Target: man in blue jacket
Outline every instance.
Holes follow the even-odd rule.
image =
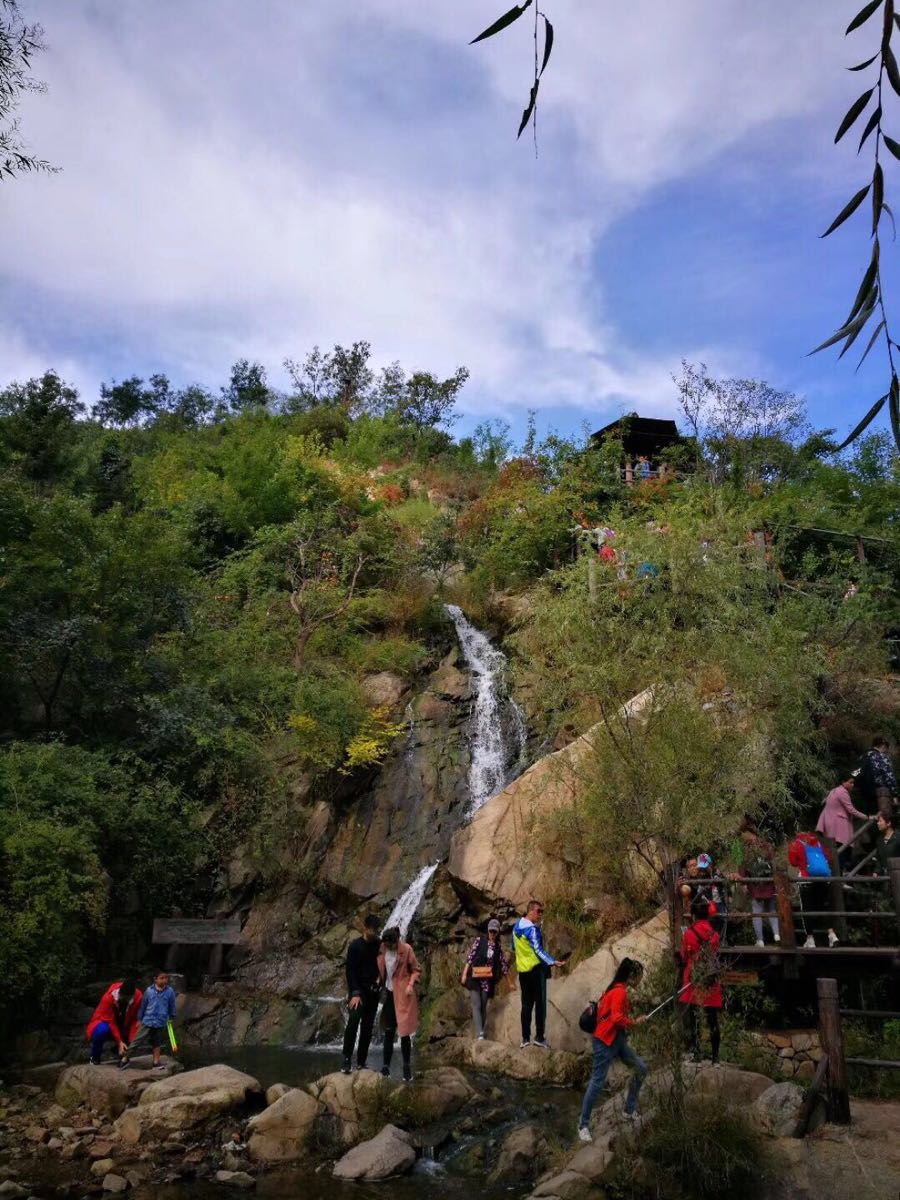
[[[144,992],[138,1012],[139,1030],[129,1046],[129,1054],[144,1041],[148,1042],[152,1049],[154,1070],[165,1070],[161,1060],[162,1047],[168,1042],[167,1024],[176,1016],[176,995],[169,983],[169,976],[164,970],[155,975],[153,983]]]
[[[563,965],[563,960],[556,960],[544,950],[540,925],[544,910],[543,906],[538,900],[530,900],[524,917],[519,918],[513,930],[513,945],[521,994],[522,1048],[531,1045],[532,1012],[535,1016],[536,1037],[533,1044],[544,1049],[549,1048],[545,1038],[545,1029],[547,1002],[547,980],[551,967]]]

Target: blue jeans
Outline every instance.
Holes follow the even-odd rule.
[[[101,1058],[105,1042],[109,1040],[116,1042],[117,1040],[110,1026],[107,1022],[100,1022],[96,1027],[91,1037],[91,1049],[90,1054],[92,1059],[98,1060]]]
[[[612,1062],[618,1058],[633,1071],[628,1089],[624,1111],[630,1113],[634,1111],[638,1095],[648,1069],[647,1065],[635,1052],[628,1043],[624,1033],[620,1031],[609,1046],[595,1036],[593,1040],[593,1071],[584,1097],[580,1121],[580,1127],[587,1127],[593,1108],[603,1089]]]

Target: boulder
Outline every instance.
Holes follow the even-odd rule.
[[[436,1061],[521,1080],[536,1081],[566,1086],[583,1082],[587,1069],[587,1057],[563,1051],[546,1051],[534,1046],[525,1048],[486,1039],[481,1041],[463,1037],[445,1038],[430,1050],[431,1058]],[[587,1038],[582,1034],[582,1047],[586,1049]]]
[[[108,1173],[104,1178],[102,1183],[103,1191],[114,1194],[123,1192],[127,1190],[129,1186],[127,1179],[115,1173]]]
[[[365,677],[362,682],[362,687],[368,704],[374,708],[385,708],[392,709],[396,706],[407,689],[404,681],[400,676],[388,671],[383,671]]]
[[[262,1112],[253,1117],[248,1123],[246,1133],[248,1154],[253,1161],[267,1164],[294,1161],[302,1156],[307,1146],[323,1108],[308,1092],[300,1089],[289,1089]]]
[[[116,1135],[128,1144],[136,1144],[146,1137],[163,1138],[183,1130],[192,1128],[219,1114],[242,1108],[249,1101],[262,1099],[262,1092],[257,1079],[222,1064],[217,1064],[156,1082],[145,1089],[137,1105],[124,1111],[115,1122]]]
[[[375,1137],[356,1146],[345,1154],[333,1167],[334,1178],[346,1180],[380,1180],[405,1173],[414,1165],[416,1157],[411,1134],[388,1123]]]
[[[54,1090],[59,1079],[63,1072],[68,1069],[69,1064],[64,1061],[57,1061],[29,1067],[22,1072],[22,1080],[27,1084],[38,1086],[43,1090],[50,1091]]]
[[[424,1126],[441,1120],[479,1098],[460,1070],[453,1066],[443,1066],[421,1072],[410,1085],[391,1083],[386,1105],[388,1116],[405,1125]]]
[[[447,867],[451,878],[462,893],[467,893],[489,908],[508,906],[522,910],[530,897],[547,895],[561,890],[566,878],[566,862],[546,842],[544,835],[553,814],[576,801],[582,790],[585,773],[593,769],[594,737],[590,730],[560,751],[545,756],[480,808],[470,821],[460,828],[452,839]],[[652,699],[652,688],[631,699],[624,708],[628,716],[637,719]]]
[[[55,1090],[55,1100],[67,1111],[71,1111],[82,1105],[101,1115],[116,1117],[135,1101],[140,1092],[149,1082],[161,1082],[160,1073],[151,1071],[152,1059],[148,1056],[132,1060],[129,1070],[121,1071],[116,1064],[94,1066],[83,1064],[67,1068],[59,1077]],[[165,1060],[167,1075],[181,1070],[180,1065],[170,1060]]]
[[[753,1102],[753,1114],[761,1129],[766,1133],[776,1137],[792,1137],[796,1126],[804,1096],[803,1089],[791,1082],[782,1082],[772,1084],[758,1095]]]
[[[578,1019],[589,999],[598,997],[609,983],[619,963],[625,956],[639,959],[647,970],[661,957],[669,953],[669,931],[667,914],[662,910],[655,916],[604,942],[598,950],[567,974],[554,977],[548,984],[547,1039],[554,1049],[584,1054],[589,1050],[590,1040],[578,1026]],[[520,1023],[520,995],[514,992],[494,1000],[488,1015],[488,1030],[491,1037],[510,1046],[518,1045],[521,1036]]]
[[[547,1140],[543,1133],[535,1124],[523,1124],[510,1131],[501,1144],[496,1164],[489,1177],[490,1182],[527,1182],[535,1178],[540,1171],[549,1149]]]
[[[290,1091],[292,1090],[290,1086],[282,1083],[275,1083],[268,1088],[265,1093],[266,1099],[266,1104],[270,1106]]]
[[[256,1181],[253,1176],[244,1171],[222,1170],[218,1170],[215,1177],[217,1182],[223,1185],[244,1190],[248,1190],[253,1189],[256,1185]]]
[[[92,1175],[103,1178],[112,1171],[115,1165],[114,1160],[110,1157],[106,1157],[93,1162],[90,1169]]]
[[[309,1094],[325,1109],[340,1122],[342,1139],[347,1146],[359,1140],[361,1126],[365,1119],[375,1114],[383,1104],[391,1088],[389,1083],[373,1070],[365,1069],[349,1075],[334,1073],[323,1077],[308,1087]]]
[[[687,1063],[681,1069],[682,1078],[690,1095],[697,1097],[712,1097],[725,1104],[747,1107],[751,1106],[761,1094],[771,1087],[772,1079],[757,1072],[745,1071],[728,1063],[714,1069],[710,1064],[702,1065]],[[673,1072],[669,1067],[649,1073],[641,1094],[651,1099],[667,1094],[673,1086]]]

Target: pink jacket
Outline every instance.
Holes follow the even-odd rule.
[[[839,847],[847,844],[853,836],[852,816],[865,821],[869,818],[858,810],[853,804],[849,793],[843,785],[838,785],[827,796],[816,827],[817,831],[832,839]]]
[[[421,969],[413,949],[409,944],[401,940],[398,945],[398,957],[392,981],[395,1011],[397,1019],[397,1029],[400,1036],[412,1036],[417,1030],[419,1013],[418,1000],[415,988],[421,976]],[[378,955],[378,969],[383,985],[386,977],[384,950]]]

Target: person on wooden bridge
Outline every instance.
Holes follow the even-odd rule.
[[[685,1006],[683,1010],[687,1037],[694,1062],[701,1062],[700,1027],[699,1009],[703,1008],[710,1034],[712,1066],[718,1067],[720,1043],[719,1010],[723,1007],[723,1001],[718,954],[720,939],[709,920],[709,902],[703,897],[694,900],[692,907],[693,924],[683,935],[681,947],[681,960],[683,964],[682,988],[678,1001]]]
[[[875,846],[878,863],[878,874],[889,875],[889,863],[891,858],[900,858],[900,830],[895,830],[892,817],[888,814],[880,812],[877,818],[877,833]]]

